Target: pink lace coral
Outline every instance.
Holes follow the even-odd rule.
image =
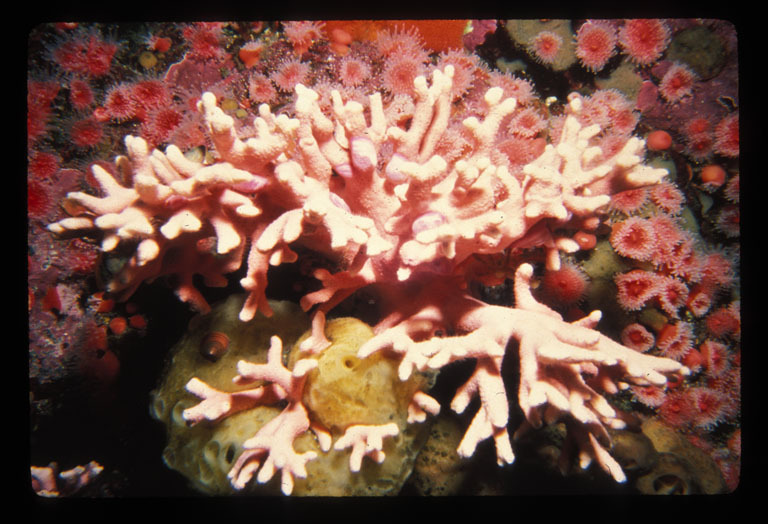
[[[135,243],[135,253],[109,284],[109,290],[127,297],[143,282],[168,274],[176,275],[178,297],[205,312],[210,307],[193,284],[193,274],[203,275],[207,285],[219,285],[246,260],[247,269],[240,283],[248,294],[239,318],[247,322],[258,311],[272,315],[265,293],[269,267],[297,260],[296,246],[306,247],[337,262],[338,271],[315,270],[321,288],[302,297],[301,307],[312,312],[312,334],[299,348],[309,356],[323,351],[329,344],[324,332],[326,313],[357,290],[375,283],[382,296],[383,316],[359,357],[386,350],[400,360],[399,375],[404,380],[416,369],[438,369],[456,360],[475,359],[475,372],[457,392],[450,407],[460,413],[478,396],[481,404],[459,446],[459,455],[470,456],[482,440],[493,437],[499,465],[515,460],[509,436],[509,400],[500,372],[511,338],[519,344],[520,374],[519,402],[525,417],[519,431],[560,419],[569,421],[569,437],[578,442],[582,467],[594,460],[619,482],[625,475],[606,450],[610,441],[606,429],[624,424],[604,397],[630,384],[664,386],[667,375],[688,372],[674,360],[644,355],[608,339],[596,330],[599,310],[573,323],[531,297],[532,265],[522,263],[514,273],[515,307],[489,305],[469,295],[466,289],[475,255],[493,255],[534,247],[544,248],[548,270],[560,268],[560,251],[571,253],[582,248],[573,237],[586,223],[599,222],[598,212],[609,204],[613,192],[659,183],[667,171],[643,165],[644,140],[628,136],[608,155],[596,143],[601,126],[581,123],[582,97],[571,95],[557,139],[532,161],[512,172],[510,158],[496,150],[508,121],[521,111],[515,97],[504,98],[502,86],[486,90],[482,112],[459,121],[466,135],[466,152],[449,162],[436,152],[438,143],[456,118],[451,98],[453,66],[413,80],[413,108],[408,127],[388,119],[381,93],[370,94],[367,107],[332,90],[330,112],[321,111],[318,93],[298,83],[292,117],[273,114],[267,105],[260,106],[248,139],[240,139],[233,119],[218,108],[215,95],[206,92],[198,105],[216,152],[214,163],[189,161],[176,146],[150,151],[144,139],[126,136],[127,157],[118,157],[113,172],[95,165],[92,171],[104,194],[69,193],[67,207],[76,213],[48,227],[57,234],[100,231],[105,252],[127,242]],[[234,486],[241,489],[254,475],[263,483],[281,468],[283,493],[291,493],[294,477],[302,477],[313,453],[297,453],[291,444],[297,435],[313,428],[329,450],[329,436],[313,424],[300,398],[303,381],[313,361],[305,358],[288,371],[279,360],[281,342],[273,337],[268,364],[239,363],[237,382],[267,381],[263,386],[234,394],[220,392],[195,379],[186,388],[203,401],[185,412],[188,422],[215,421],[232,412],[277,399],[286,402],[284,410],[247,441],[229,476]],[[392,428],[350,429],[335,446],[352,448],[351,469],[357,469],[363,457],[382,460],[380,441]],[[440,408],[426,392],[417,392],[411,404],[409,421],[417,422]]]

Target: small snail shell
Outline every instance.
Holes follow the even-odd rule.
[[[203,339],[200,346],[200,353],[207,359],[213,362],[218,361],[221,356],[226,352],[229,344],[229,339],[227,335],[221,332],[214,331],[207,334]]]

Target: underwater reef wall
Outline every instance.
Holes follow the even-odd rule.
[[[56,70],[55,82],[33,61],[28,72],[28,157],[30,372],[34,413],[47,425],[56,401],[48,393],[87,376],[84,396],[122,388],[145,340],[163,340],[149,382],[159,380],[163,357],[174,359],[152,401],[154,417],[166,422],[171,440],[163,460],[209,494],[250,492],[261,483],[287,494],[375,494],[342,486],[375,484],[337,478],[379,478],[378,494],[400,492],[410,475],[434,419],[453,411],[461,422],[455,452],[461,462],[490,445],[498,468],[508,468],[533,439],[555,443],[559,470],[595,466],[617,482],[626,482],[625,464],[611,454],[615,430],[640,432],[643,419],[685,426],[691,441],[717,463],[729,490],[738,484],[740,373],[738,94],[735,82],[735,34],[728,22],[682,20],[461,22],[443,21],[141,24],[114,28],[124,37],[113,40],[102,25],[47,24],[30,35],[31,55]],[[331,380],[330,361],[360,368],[359,391]],[[273,305],[286,298],[293,302],[292,336],[281,334]],[[337,359],[339,328],[370,331]],[[171,338],[186,330],[193,364],[172,370],[183,353]],[[221,299],[228,312],[227,329],[197,329],[218,317]],[[186,306],[149,298],[169,287]],[[239,435],[212,439],[219,426]],[[700,41],[707,53],[685,54]],[[383,391],[399,393],[386,404]]]

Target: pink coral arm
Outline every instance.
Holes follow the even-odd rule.
[[[507,343],[512,337],[519,342],[520,370],[519,402],[529,425],[540,426],[543,417],[550,422],[568,415],[579,424],[575,426],[583,457],[592,457],[618,481],[624,478],[621,470],[600,444],[610,442],[604,426],[619,428],[624,424],[605,398],[587,384],[582,376],[607,367],[630,383],[664,385],[667,375],[675,373],[688,374],[688,369],[676,361],[641,354],[614,342],[593,329],[601,316],[597,311],[576,322],[566,323],[558,313],[533,299],[530,290],[533,267],[523,263],[515,273],[515,291],[516,305],[514,309],[484,304],[469,297],[438,307],[433,303],[441,301],[439,291],[433,287],[430,294],[421,295],[415,302],[426,304],[413,315],[382,331],[360,348],[358,356],[363,357],[384,349],[401,357],[400,378],[405,380],[413,369],[438,369],[456,360],[474,357],[477,361],[475,372],[457,392],[450,406],[456,411],[462,412],[474,397],[480,397],[480,407],[457,451],[463,456],[471,455],[480,441],[493,436],[496,443],[498,464],[509,463],[514,459],[507,432],[508,418],[507,396],[500,370]],[[435,337],[437,327],[450,321],[467,334],[448,337]],[[606,385],[614,384],[610,379],[604,378]]]
[[[292,493],[295,477],[306,478],[306,464],[318,455],[314,452],[297,453],[293,447],[293,441],[309,429],[315,430],[321,443],[321,449],[329,449],[328,433],[311,424],[307,410],[300,401],[307,373],[318,366],[317,359],[304,359],[297,361],[292,372],[282,364],[282,343],[279,337],[273,335],[267,357],[267,363],[255,364],[240,360],[237,365],[238,375],[233,379],[234,383],[241,385],[267,380],[267,385],[248,390],[228,393],[217,390],[194,377],[186,386],[188,391],[203,399],[201,403],[183,411],[183,418],[193,425],[205,419],[215,421],[239,411],[281,400],[289,402],[283,411],[265,425],[252,437],[243,443],[243,451],[228,474],[233,487],[242,490],[258,470],[257,481],[263,483],[270,481],[277,469],[281,470],[281,489],[285,495]]]
[[[352,451],[350,458],[350,471],[359,473],[362,463],[363,456],[368,456],[378,463],[382,463],[386,457],[383,451],[383,438],[397,435],[399,431],[397,424],[393,423],[384,425],[354,425],[347,428],[343,436],[338,439],[334,445],[334,449],[341,450],[351,447]]]

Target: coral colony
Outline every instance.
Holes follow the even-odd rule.
[[[462,459],[489,445],[500,468],[515,468],[517,439],[560,424],[560,467],[565,473],[572,458],[583,470],[593,463],[620,484],[633,475],[613,444],[617,430],[636,430],[650,419],[685,435],[684,441],[713,464],[725,492],[738,484],[740,441],[739,163],[735,31],[729,23],[713,20],[472,21],[188,23],[113,27],[67,23],[42,25],[31,33],[28,91],[28,171],[30,374],[33,410],[41,419],[54,410],[50,387],[83,376],[96,392],[114,387],[127,342],[135,345],[157,321],[131,298],[147,286],[168,289],[200,315],[210,312],[208,288],[238,285],[244,296],[238,322],[273,316],[271,284],[279,267],[301,267],[316,283],[298,301],[312,325],[289,365],[279,336],[270,333],[267,355],[259,362],[242,360],[231,371],[232,387],[223,391],[194,376],[184,386],[188,406],[180,416],[188,426],[222,424],[233,415],[266,404],[279,407],[271,420],[246,438],[228,473],[234,491],[275,478],[287,496],[317,457],[330,449],[349,452],[349,471],[389,460],[383,446],[404,430],[396,424],[352,424],[333,435],[306,404],[305,386],[331,342],[326,332],[336,312],[362,293],[377,303],[372,336],[356,350],[357,359],[384,358],[394,363],[402,383],[421,372],[437,378],[460,361],[471,369],[444,403],[431,394],[427,383],[408,398],[408,425],[427,425],[447,411],[468,414],[455,451]],[[33,486],[43,496],[69,495],[99,483],[104,459],[81,456],[57,479],[58,466],[32,467]],[[299,451],[294,441],[307,433],[318,442],[318,451]],[[685,53],[702,40],[710,55]]]

